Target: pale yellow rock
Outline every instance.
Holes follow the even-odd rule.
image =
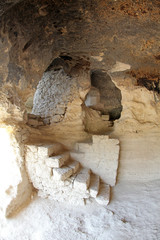
[[[109,121],[109,115],[102,115],[101,117],[103,121]]]
[[[131,65],[117,61],[116,62],[116,63],[110,71],[110,73],[119,72],[129,70],[131,67]]]
[[[101,134],[109,131],[109,130],[112,125],[110,121],[104,121],[101,116],[101,114],[97,111],[90,108],[84,107],[83,106],[84,114],[85,118],[84,119],[85,128],[87,132],[94,134]]]
[[[112,76],[112,79],[117,86],[121,91],[122,97],[122,104],[123,108],[120,119],[115,121],[115,133],[119,134],[121,132],[125,133],[134,132],[144,132],[153,131],[153,129],[157,129],[157,131],[159,131],[160,119],[160,102],[156,102],[154,96],[153,91],[149,91],[144,87],[137,86],[133,86],[130,78],[126,79],[120,78],[121,77]]]
[[[32,193],[32,186],[29,180],[28,175],[25,168],[24,161],[24,146],[17,142],[15,135],[15,129],[10,126],[3,125],[0,129],[0,142],[1,150],[0,173],[0,183],[1,181],[0,190],[0,196],[1,194],[0,202],[0,206],[5,216],[8,217],[12,215],[29,201],[31,197]]]

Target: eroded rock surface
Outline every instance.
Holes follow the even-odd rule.
[[[24,145],[19,140],[19,136],[17,141],[15,134],[15,130],[10,126],[6,126],[4,125],[0,127],[0,135],[1,139],[0,140],[1,150],[0,173],[0,183],[1,181],[0,190],[0,196],[1,194],[0,202],[0,206],[1,210],[6,217],[9,217],[17,211],[28,202],[30,201],[32,193],[32,185],[29,180],[28,175],[26,171],[24,163],[25,161],[24,157],[25,157]],[[17,130],[17,135],[22,135],[18,132]]]
[[[46,72],[41,80],[38,85],[37,88],[36,92],[34,96],[32,113],[36,115],[40,115],[42,117],[49,118],[51,122],[60,122],[64,117],[68,103],[68,102],[72,102],[78,93],[78,89],[77,82],[75,79],[71,78],[62,70],[57,71],[51,70],[53,71]]]
[[[128,0],[124,3],[122,0],[118,1],[111,1],[107,2],[103,0],[95,0],[91,2],[82,1],[66,1],[62,2],[49,0],[44,3],[40,0],[28,1],[30,0],[21,1],[5,12],[1,18],[1,40],[6,37],[11,47],[9,51],[8,80],[10,83],[12,80],[10,73],[15,73],[15,82],[19,83],[22,87],[27,86],[31,83],[36,86],[44,71],[55,58],[60,55],[68,55],[71,57],[89,58],[91,62],[92,68],[104,68],[109,71],[116,62],[116,61],[130,65],[133,70],[142,70],[145,72],[159,72],[159,1],[155,0],[154,1],[148,0],[144,2],[136,2],[133,0]]]

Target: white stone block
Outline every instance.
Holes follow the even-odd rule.
[[[75,178],[74,183],[74,189],[78,189],[83,191],[84,189],[84,191],[88,189],[90,182],[90,169],[88,169],[82,168]]]
[[[63,153],[63,154],[52,157],[49,157],[45,159],[46,165],[52,168],[59,168],[64,165],[65,162],[68,161],[68,160],[70,156],[69,152],[67,152]]]
[[[89,190],[91,197],[96,198],[97,195],[99,191],[100,181],[100,177],[97,175],[92,173],[91,175],[90,182]]]
[[[116,62],[116,63],[113,67],[109,72],[111,73],[125,71],[130,69],[131,67],[131,65],[117,61]]]
[[[71,176],[73,174],[73,170],[69,167],[65,166],[61,168],[54,168],[53,171],[53,179],[56,180],[64,180]]]
[[[76,173],[78,170],[80,165],[79,162],[72,160],[66,165],[69,167],[73,170],[73,173]]]
[[[110,198],[110,186],[108,184],[102,183],[100,184],[100,188],[98,196],[96,197],[96,201],[100,204],[105,206],[108,205]]]
[[[59,143],[55,143],[51,145],[48,145],[38,146],[38,157],[41,158],[49,157],[54,155],[58,153],[57,152],[62,150],[62,145]]]

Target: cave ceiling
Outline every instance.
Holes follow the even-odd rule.
[[[160,4],[159,0],[122,0],[107,1],[105,0],[93,0],[89,1],[81,0],[33,0],[15,1],[11,0],[9,1],[0,1],[0,35],[1,39],[0,44],[1,53],[0,60],[1,64],[0,73],[0,83],[8,82],[12,82],[23,87],[30,85],[36,85],[40,79],[43,73],[54,59],[60,56],[65,56],[70,57],[76,61],[83,61],[83,65],[90,65],[90,69],[104,69],[108,72],[117,61],[128,64],[132,67],[129,72],[132,76],[145,77],[150,80],[156,80],[159,78],[160,66]]]

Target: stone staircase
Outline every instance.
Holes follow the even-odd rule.
[[[48,198],[63,202],[65,201],[73,203],[77,205],[85,204],[89,200],[96,200],[99,204],[106,205],[109,203],[110,193],[110,186],[102,181],[99,176],[95,174],[89,169],[85,168],[77,161],[76,161],[70,157],[70,153],[65,149],[63,145],[59,143],[54,143],[56,144],[42,146],[28,145],[26,149],[26,166],[29,176],[30,180],[38,191],[38,195],[44,198]]]

